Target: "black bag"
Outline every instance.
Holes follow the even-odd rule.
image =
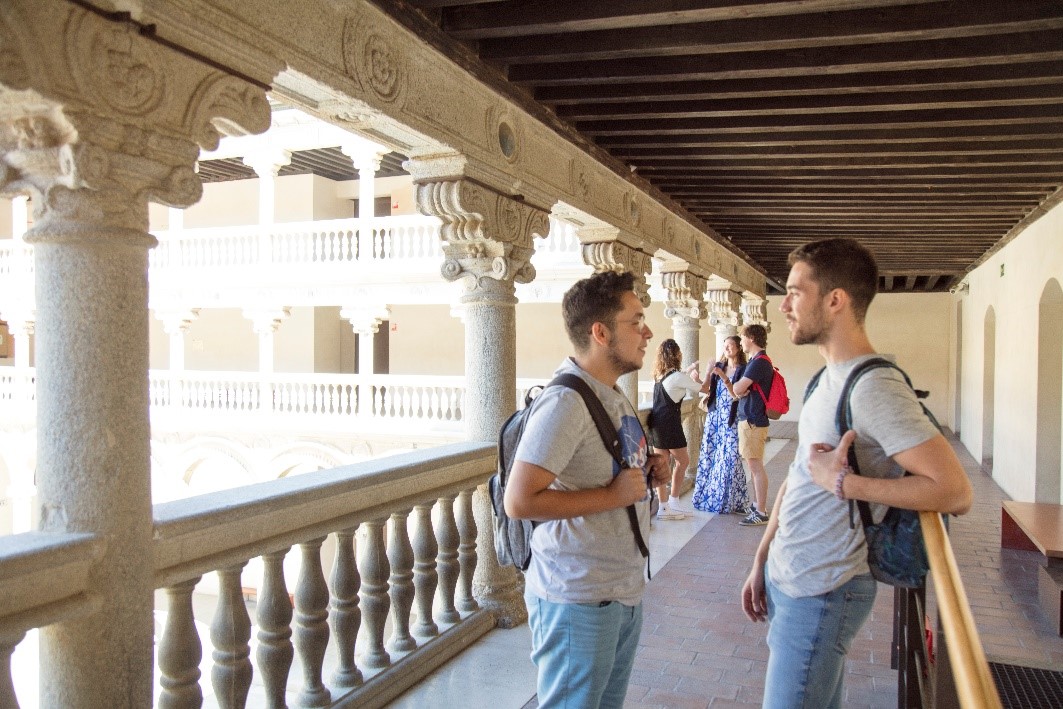
[[[514,461],[515,454],[535,398],[544,387],[533,387],[525,397],[525,407],[509,417],[500,430],[498,445],[497,471],[488,482],[494,516],[494,532],[496,556],[499,564],[516,566],[522,571],[527,570],[531,559],[531,537],[537,523],[527,520],[516,520],[509,518],[504,509],[504,493]],[[584,380],[575,374],[563,373],[545,386],[565,386],[578,392],[584,401],[606,448],[621,468],[625,467],[621,455],[621,446],[616,429],[599,399]],[[647,573],[649,576],[649,552],[640,530],[635,505],[630,505],[626,508],[637,546],[642,556],[647,559]]]
[[[882,521],[875,524],[868,502],[850,500],[850,524],[854,526],[853,511],[854,504],[858,508],[867,543],[868,563],[872,576],[883,583],[903,588],[918,588],[924,585],[929,564],[922,536],[918,511],[890,507]],[[847,378],[840,397],[836,414],[836,426],[840,437],[852,427],[852,414],[849,401],[854,387],[860,377],[870,370],[885,367],[898,370],[911,388],[911,380],[902,369],[884,358],[876,357],[867,360],[856,366]],[[860,474],[854,446],[849,446],[848,463],[854,473]],[[811,394],[824,370],[820,369],[810,381],[805,393],[805,400]],[[922,410],[940,431],[940,424],[921,401]]]

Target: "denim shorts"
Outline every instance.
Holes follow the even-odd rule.
[[[876,596],[877,584],[870,574],[856,576],[838,588],[822,595],[792,598],[771,584],[766,565],[765,570],[769,625],[767,641],[770,650],[763,701],[764,709],[836,709],[842,706],[845,659],[853,639],[869,616]]]
[[[524,596],[529,612],[529,624],[532,634],[532,661],[537,665],[537,686],[538,706],[542,709],[566,708],[573,709],[620,709],[623,705],[639,639],[642,623],[642,604],[633,607],[614,602],[575,604],[551,603],[529,593]]]

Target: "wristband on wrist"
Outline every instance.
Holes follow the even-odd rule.
[[[838,500],[845,501],[846,497],[844,496],[843,487],[845,476],[851,472],[850,468],[847,463],[840,470],[836,478],[834,489],[834,495]]]

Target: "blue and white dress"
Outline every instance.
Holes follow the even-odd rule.
[[[737,427],[727,425],[733,398],[722,380],[717,377],[715,405],[706,414],[703,440],[699,457],[692,501],[694,508],[703,511],[723,514],[745,511],[749,502],[747,483],[739,452]]]

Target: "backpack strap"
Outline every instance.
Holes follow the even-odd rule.
[[[767,406],[767,397],[763,389],[757,381],[753,380],[751,388],[755,390],[760,396],[766,408]],[[762,350],[750,360],[750,365],[756,358],[764,358],[772,369],[773,377],[775,368],[772,361],[768,355]]]
[[[597,395],[593,392],[587,382],[577,375],[570,373],[562,373],[547,385],[560,385],[574,390],[581,395],[596,426],[607,450],[621,468],[625,467],[622,458],[621,446],[617,430]],[[649,561],[649,551],[641,532],[635,507],[633,503],[626,508],[635,540],[641,555]],[[649,576],[649,566],[646,572]]]
[[[803,402],[807,402],[808,399],[817,386],[822,376],[826,369],[825,365],[813,375],[806,386],[803,398]]]
[[[857,365],[849,374],[843,386],[836,413],[836,427],[840,437],[852,428],[852,414],[850,400],[852,392],[859,379],[866,373],[872,370],[880,368],[890,368],[900,372],[908,386],[912,387],[909,377],[899,366],[882,357],[873,357]],[[854,502],[859,511],[862,524],[865,529],[874,523],[868,501],[858,500]],[[854,473],[860,474],[854,446],[848,448],[847,462]],[[853,525],[852,512],[854,500],[850,500],[850,524]]]

